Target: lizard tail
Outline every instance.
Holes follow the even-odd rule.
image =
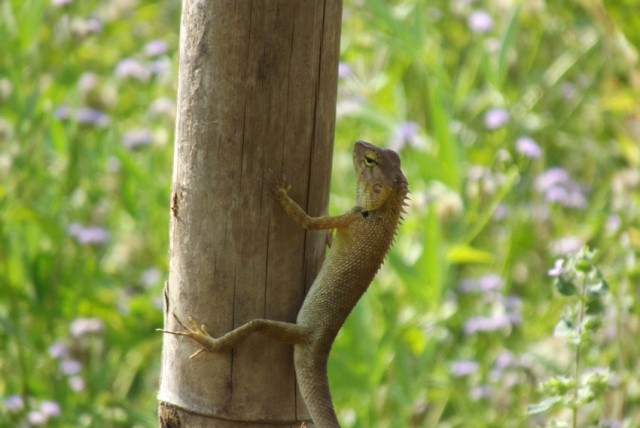
[[[327,372],[327,356],[321,357],[317,355],[312,355],[307,351],[297,350],[295,357],[295,364],[297,380],[300,391],[314,424],[316,428],[340,428],[340,426],[333,405],[330,393]]]

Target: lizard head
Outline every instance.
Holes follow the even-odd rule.
[[[356,204],[364,210],[369,211],[380,208],[388,199],[391,195],[406,194],[407,181],[400,168],[400,159],[397,153],[392,150],[382,149],[363,141],[357,141],[354,147],[353,160],[356,173],[357,189]]]

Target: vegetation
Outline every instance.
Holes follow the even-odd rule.
[[[624,2],[465,0],[347,0],[345,6],[331,212],[340,212],[353,204],[351,143],[363,139],[399,150],[411,187],[411,205],[386,265],[338,338],[329,366],[334,400],[344,427],[502,427],[529,426],[632,427],[640,425],[637,338],[640,328],[636,286],[638,280],[640,159],[639,84],[636,26],[625,25]],[[155,427],[156,391],[162,337],[153,330],[162,325],[161,290],[167,271],[168,210],[177,71],[179,1],[6,0],[0,4],[0,357],[0,426],[103,427]]]

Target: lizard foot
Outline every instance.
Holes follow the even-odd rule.
[[[272,192],[278,196],[286,196],[291,189],[291,185],[289,184],[287,179],[284,173],[279,177],[281,178],[276,178],[275,174],[272,175],[271,180],[271,188]]]
[[[174,335],[188,337],[195,341],[203,347],[190,356],[190,360],[196,357],[204,351],[216,352],[216,339],[211,336],[207,331],[205,325],[199,325],[192,317],[188,317],[188,324],[185,323],[173,313],[173,316],[178,323],[185,331],[176,331],[160,329],[157,329],[157,331]]]

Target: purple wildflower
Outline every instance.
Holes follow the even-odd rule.
[[[472,360],[458,360],[451,363],[450,370],[451,374],[457,377],[461,377],[469,375],[475,373],[479,368],[479,362]]]
[[[352,73],[352,71],[349,65],[345,63],[341,62],[340,61],[338,68],[338,77],[340,78],[344,78],[348,76]]]
[[[150,74],[156,76],[161,76],[167,74],[171,69],[171,62],[165,57],[156,60],[151,62],[148,66]]]
[[[76,338],[82,337],[82,336],[94,333],[98,333],[102,332],[103,328],[103,324],[101,320],[97,318],[77,318],[71,323],[70,328],[71,335]]]
[[[509,350],[503,350],[496,358],[494,364],[495,368],[498,369],[503,370],[513,365],[516,361],[514,356]]]
[[[544,196],[547,201],[552,202],[556,202],[568,208],[583,208],[588,204],[578,183],[571,179],[567,171],[561,168],[554,167],[549,169],[543,173],[536,179],[535,184],[536,190]]]
[[[503,126],[509,121],[509,114],[505,109],[501,108],[494,108],[487,111],[484,116],[484,123],[486,128],[490,130],[494,130]]]
[[[561,187],[557,187],[549,190],[546,195],[547,199],[552,202],[557,202],[567,207],[576,208],[583,208],[586,206],[587,202],[584,196],[581,194],[579,189],[566,189]]]
[[[482,399],[488,398],[491,396],[492,392],[492,388],[488,385],[477,385],[472,388],[470,392],[470,398],[475,401]]]
[[[493,219],[497,221],[503,220],[506,219],[510,211],[509,206],[505,204],[501,203],[496,206],[496,207],[493,213]]]
[[[511,326],[511,321],[509,315],[505,313],[501,313],[491,316],[478,316],[470,318],[464,325],[464,330],[465,334],[469,335],[480,332],[494,332]]]
[[[552,187],[570,180],[568,172],[561,168],[555,167],[547,170],[537,178],[535,183],[536,187],[539,191],[543,192]]]
[[[84,226],[78,223],[73,223],[67,227],[67,232],[70,236],[75,238],[78,243],[83,245],[94,244],[103,244],[109,241],[109,232],[104,228],[97,226]]]
[[[605,228],[608,234],[612,235],[613,234],[620,229],[622,225],[622,221],[619,215],[615,214],[612,214],[607,217],[605,225]]]
[[[550,245],[550,249],[553,254],[558,255],[565,255],[576,252],[584,246],[584,242],[579,237],[575,236],[568,236],[554,241]]]
[[[506,312],[506,314],[511,325],[519,325],[522,321],[522,317],[521,313],[522,309],[522,302],[521,298],[515,295],[509,295],[504,298],[502,302]]]
[[[75,113],[75,118],[78,123],[83,124],[92,125],[96,125],[102,127],[106,126],[109,122],[109,116],[101,111],[93,108],[79,108]]]
[[[32,426],[39,426],[44,425],[47,421],[48,420],[47,416],[40,411],[32,411],[27,414],[27,419],[28,423]]]
[[[515,366],[517,362],[514,356],[510,351],[504,350],[498,355],[494,361],[493,367],[489,373],[489,379],[493,382],[497,382],[503,379],[505,372],[511,367]]]
[[[160,281],[162,275],[160,270],[156,268],[149,268],[142,273],[140,280],[142,284],[146,287],[152,286]]]
[[[361,110],[365,104],[364,98],[358,96],[354,96],[349,98],[339,101],[336,108],[336,113],[337,117],[342,117],[352,115]]]
[[[139,80],[145,82],[151,77],[151,73],[148,68],[144,66],[141,62],[135,59],[131,58],[127,58],[122,60],[117,64],[115,72],[116,76],[122,78],[134,78]]]
[[[69,351],[67,346],[61,342],[55,342],[48,348],[48,352],[51,357],[58,360],[64,357],[68,354],[68,350]]]
[[[145,146],[149,144],[153,141],[153,134],[150,130],[146,129],[139,129],[137,130],[130,131],[124,134],[122,140],[122,144],[125,148],[132,149],[136,149],[140,147]]]
[[[469,15],[467,23],[469,28],[476,33],[485,33],[489,31],[494,27],[494,23],[493,19],[489,13],[483,10],[474,11]]]
[[[60,120],[64,120],[69,119],[71,111],[69,107],[65,105],[59,105],[53,112],[53,116],[58,119]]]
[[[146,55],[151,56],[158,56],[162,55],[166,53],[168,49],[168,44],[163,40],[153,40],[145,45],[145,51]]]
[[[564,259],[556,259],[554,263],[554,267],[553,268],[548,270],[547,274],[550,276],[554,277],[558,277],[566,272],[563,266],[564,264]]]
[[[57,402],[46,400],[41,403],[40,407],[40,411],[47,419],[59,416],[61,412],[59,404]]]
[[[84,21],[84,28],[86,32],[90,34],[94,34],[98,33],[102,31],[103,25],[102,21],[97,17],[93,16]]]
[[[542,153],[540,146],[531,138],[526,136],[522,136],[517,139],[515,143],[516,147],[516,150],[524,156],[531,158],[539,158]]]
[[[504,285],[504,281],[499,275],[495,274],[489,274],[478,278],[470,279],[466,279],[462,281],[461,286],[461,291],[465,293],[476,292],[485,292],[497,291],[501,289]]]
[[[79,361],[75,360],[65,360],[60,362],[60,367],[63,374],[68,375],[74,375],[78,374],[81,370],[82,369],[82,365]]]
[[[98,82],[98,78],[96,74],[92,72],[84,72],[80,77],[78,83],[78,87],[80,91],[85,93],[91,90],[96,86]]]
[[[160,310],[164,309],[164,299],[161,297],[155,297],[151,302],[153,307]]]
[[[63,7],[67,6],[72,3],[73,0],[52,0],[51,2],[53,6],[58,7]]]
[[[175,101],[171,99],[167,98],[158,98],[152,102],[149,110],[152,116],[164,116],[172,119],[175,115]]]
[[[21,410],[24,406],[24,402],[21,396],[19,395],[10,395],[12,396],[7,396],[4,400],[4,406],[8,411],[12,411],[12,412]]]
[[[394,150],[399,150],[407,144],[412,146],[416,146],[417,144],[416,138],[420,127],[416,122],[411,121],[407,121],[398,125],[395,129],[392,137],[389,143],[389,147]]]
[[[73,376],[68,379],[68,381],[69,387],[75,392],[80,392],[85,389],[85,382],[83,378],[79,376]]]
[[[578,91],[574,84],[568,82],[565,82],[560,86],[560,90],[562,94],[562,97],[566,100],[572,100],[578,92]]]

